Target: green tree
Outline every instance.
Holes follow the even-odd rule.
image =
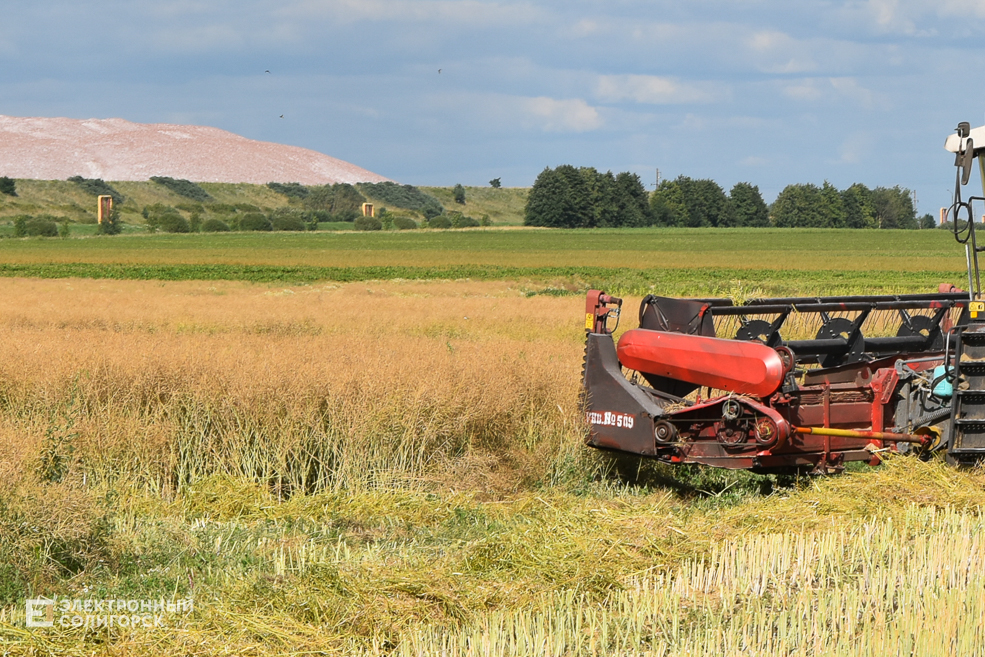
[[[839,191],[825,179],[819,193],[820,211],[823,217],[823,227],[829,227],[840,228],[845,226],[846,219],[843,200]]]
[[[927,213],[920,217],[919,222],[919,229],[932,229],[936,227],[936,223],[935,219],[932,214]]]
[[[672,227],[690,225],[686,206],[684,202],[684,192],[678,180],[663,181],[651,196],[650,201],[650,214],[655,225]]]
[[[466,204],[466,195],[464,187],[460,184],[456,184],[453,189],[453,194],[455,202],[461,204]]]
[[[916,212],[912,202],[911,190],[896,186],[892,188],[878,187],[872,191],[872,203],[879,227],[889,229],[895,228],[906,229],[913,229],[917,228]]]
[[[746,182],[739,182],[734,185],[730,192],[730,200],[734,217],[735,225],[749,227],[769,227],[769,211],[758,187]]]
[[[122,226],[119,217],[119,211],[115,202],[114,202],[112,210],[110,212],[108,217],[104,217],[104,221],[98,225],[97,233],[105,235],[112,235],[119,234],[122,230]]]
[[[784,188],[770,207],[770,214],[773,225],[780,227],[822,227],[826,226],[827,218],[822,210],[821,191],[818,187],[812,184],[791,184]]]
[[[524,224],[533,226],[552,227],[566,227],[571,211],[569,207],[570,189],[566,178],[557,170],[547,167],[538,176],[530,190],[525,210]]]
[[[693,227],[724,226],[733,225],[728,199],[723,189],[714,181],[707,179],[700,179],[696,180],[682,175],[676,179],[686,211],[685,226]]]
[[[856,183],[841,192],[842,202],[845,215],[845,227],[852,228],[874,228],[878,227],[875,211],[872,205],[872,193],[864,184]]]
[[[637,175],[627,172],[615,175],[610,171],[602,173],[591,167],[576,168],[569,165],[562,165],[554,169],[546,168],[538,177],[528,196],[525,218],[526,225],[577,228],[633,226],[645,226],[652,224],[649,197],[643,184]]]
[[[497,177],[489,181],[490,186],[498,190],[501,186],[501,178]]]
[[[593,206],[594,189],[597,179],[597,173],[595,169],[586,167],[576,168],[570,165],[560,165],[557,170],[567,182],[569,190],[568,199],[567,227],[574,228],[581,228],[594,227],[595,217]]]
[[[649,226],[652,222],[650,213],[649,196],[642,181],[636,173],[623,172],[616,175],[615,180],[618,195],[620,226]]]
[[[366,198],[352,185],[345,183],[338,183],[331,185],[308,187],[308,192],[302,201],[303,208],[310,211],[327,211],[340,220],[347,221],[353,221],[355,217],[361,215],[361,205],[366,202]]]
[[[582,169],[586,176],[586,181],[592,189],[593,226],[600,227],[616,227],[621,225],[620,196],[615,178],[610,171],[600,175],[593,169],[587,171]]]
[[[14,179],[4,176],[0,178],[0,193],[10,196],[15,197],[17,196],[16,189],[16,183]]]

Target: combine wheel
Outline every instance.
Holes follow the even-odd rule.
[[[658,445],[668,445],[674,443],[677,437],[677,430],[674,425],[667,421],[662,420],[656,422],[654,426],[654,439]]]
[[[747,435],[745,431],[739,428],[722,427],[717,433],[717,437],[720,443],[727,446],[734,446],[739,445],[745,442]]]
[[[783,365],[785,374],[791,372],[794,368],[796,361],[793,351],[789,348],[784,346],[774,348],[779,356]]]
[[[738,419],[742,411],[741,405],[736,401],[732,399],[728,399],[723,403],[722,410],[722,416],[724,420],[730,422]]]
[[[773,419],[766,417],[760,417],[756,423],[756,429],[754,435],[756,442],[763,447],[770,447],[776,444],[779,436],[779,432],[776,424]]]

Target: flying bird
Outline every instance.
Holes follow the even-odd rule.
[[[438,70],[438,74],[441,74],[442,70],[442,69],[439,68]]]
[[[282,113],[279,118],[282,118],[283,120],[284,116]]]
[[[269,74],[272,72],[269,70],[265,70],[265,73]]]

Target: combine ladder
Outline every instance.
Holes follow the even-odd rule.
[[[960,386],[956,385],[952,402],[952,426],[951,439],[947,454],[947,461],[956,465],[974,465],[985,458],[985,323],[974,322],[957,332],[957,343],[955,347],[955,359],[957,374],[956,382],[963,382]]]

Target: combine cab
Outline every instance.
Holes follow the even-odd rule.
[[[961,185],[967,184],[973,162],[977,157],[985,189],[985,127],[972,130],[964,122],[944,146],[956,154],[957,182],[950,214],[955,220],[955,238],[966,247],[970,292],[943,284],[935,294],[756,299],[737,305],[730,299],[680,299],[646,296],[639,309],[639,327],[625,331],[616,343],[610,325],[620,317],[622,300],[592,289],[586,301],[586,347],[583,378],[590,446],[656,458],[669,463],[693,463],[765,473],[808,471],[818,473],[840,472],[850,460],[877,465],[882,451],[944,452],[949,463],[972,465],[985,457],[985,306],[981,293],[973,205],[984,197],[960,198]]]

